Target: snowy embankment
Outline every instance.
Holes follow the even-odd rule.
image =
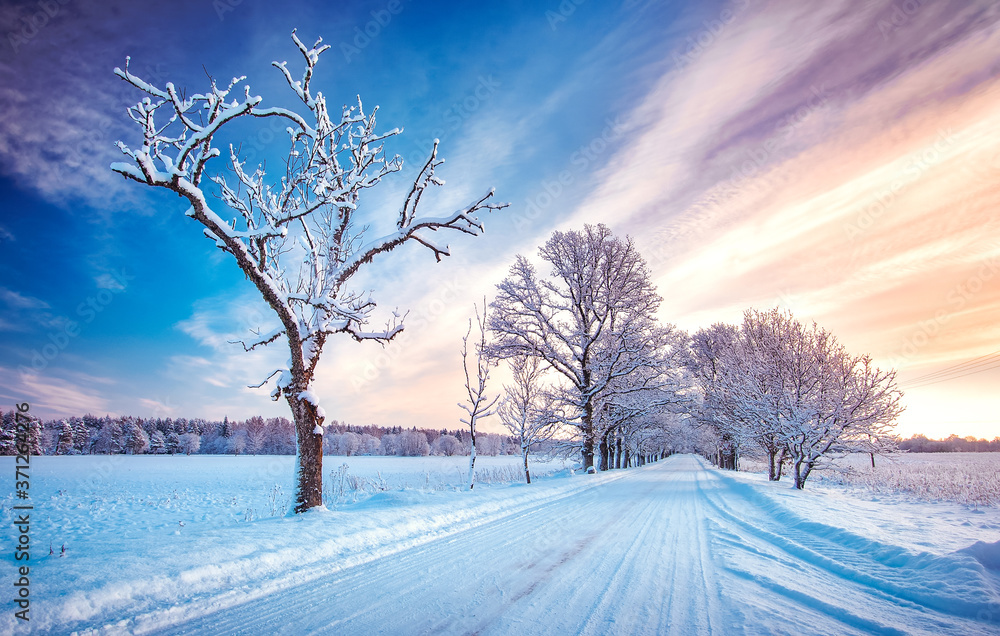
[[[678,456],[647,467],[592,476],[562,474],[531,484],[494,485],[467,492],[448,489],[447,480],[461,481],[457,465],[468,458],[361,459],[356,473],[375,483],[409,480],[410,489],[391,489],[330,511],[244,522],[248,491],[258,507],[267,507],[273,470],[290,468],[289,458],[123,458],[92,484],[87,478],[103,458],[41,458],[33,467],[32,631],[58,633],[370,633],[723,633],[906,633],[991,634],[1000,630],[1000,509],[972,510],[953,504],[902,502],[890,506],[842,492],[797,490],[750,475],[713,470],[697,457]],[[16,628],[10,612],[0,618],[0,632]],[[327,474],[338,469],[341,458],[329,458]],[[57,556],[62,539],[67,540],[67,557]],[[57,555],[43,555],[51,540]]]

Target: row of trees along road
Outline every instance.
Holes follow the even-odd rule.
[[[391,229],[378,236],[367,235],[377,219],[363,213],[364,193],[403,167],[401,158],[385,156],[382,143],[400,130],[376,131],[376,108],[366,113],[361,101],[336,113],[312,85],[318,61],[329,45],[306,45],[292,32],[292,39],[305,64],[298,80],[282,61],[273,63],[300,104],[297,108],[266,107],[238,77],[222,88],[213,79],[208,92],[187,94],[169,83],[160,88],[133,74],[127,66],[114,72],[143,95],[127,112],[142,134],[141,145],[117,144],[127,159],[110,167],[129,180],[178,194],[190,205],[185,214],[199,224],[205,236],[232,258],[274,313],[274,325],[239,343],[248,351],[283,341],[290,355],[287,367],[274,370],[258,387],[274,379],[272,399],[285,398],[293,416],[298,456],[294,508],[298,513],[322,505],[322,448],[325,414],[311,385],[324,346],[330,336],[344,334],[360,341],[389,342],[403,330],[402,318],[395,311],[382,329],[368,329],[376,304],[370,294],[349,288],[352,277],[375,259],[410,241],[427,247],[439,261],[451,251],[432,237],[446,229],[479,237],[484,227],[478,214],[506,207],[492,201],[492,190],[454,212],[432,218],[417,213],[429,186],[444,184],[437,176],[437,142],[409,188]],[[660,324],[654,316],[662,302],[632,241],[616,239],[605,225],[554,233],[539,252],[552,271],[543,276],[520,255],[499,288],[487,321],[477,319],[482,336],[488,328],[495,341],[487,348],[484,334],[475,348],[482,382],[467,371],[470,407],[466,420],[474,437],[476,421],[492,409],[483,392],[490,365],[501,359],[512,360],[521,390],[512,386],[499,413],[510,429],[521,434],[523,451],[555,429],[571,429],[585,468],[622,466],[664,451],[669,435],[664,423],[692,411],[735,449],[754,442],[783,458],[787,452],[794,460],[799,485],[822,454],[875,433],[899,410],[891,375],[871,369],[870,361],[846,357],[824,331],[792,331],[770,332],[770,322],[759,335],[779,338],[757,344],[751,322],[720,346],[726,351],[711,374],[688,362],[688,335],[670,324]],[[241,159],[239,137],[224,139],[240,121],[280,118],[287,126],[287,150],[277,180]],[[535,364],[558,378],[543,388],[524,392]],[[228,175],[215,168],[219,142],[227,147]]]
[[[620,240],[604,225],[587,226],[581,231],[555,232],[538,253],[551,269],[548,276],[540,275],[526,257],[518,255],[507,277],[499,285],[488,324],[495,340],[490,352],[498,358],[513,360],[515,387],[509,387],[504,422],[515,435],[519,433],[528,406],[529,383],[539,381],[537,364],[557,377],[546,389],[533,391],[546,405],[544,410],[534,406],[536,423],[549,419],[549,426],[569,427],[578,441],[583,468],[592,468],[598,455],[602,470],[620,464],[622,440],[643,440],[665,412],[684,410],[693,397],[690,375],[685,368],[686,335],[672,325],[661,325],[654,316],[661,302],[649,277],[648,268],[630,239]]]
[[[748,310],[740,327],[718,323],[691,336],[655,317],[661,301],[651,282],[646,265],[630,239],[620,240],[603,224],[577,231],[555,232],[538,253],[551,270],[543,277],[527,259],[518,255],[506,279],[500,282],[488,324],[495,338],[489,354],[510,361],[514,383],[505,388],[499,414],[506,427],[524,442],[558,434],[553,431],[569,429],[585,469],[594,466],[596,456],[602,470],[621,466],[622,447],[660,454],[678,448],[678,436],[705,446],[706,439],[715,445],[715,457],[721,467],[735,469],[742,449],[767,456],[770,480],[779,480],[785,463],[792,465],[795,487],[803,488],[811,471],[833,456],[854,451],[875,454],[896,447],[892,429],[902,408],[894,372],[877,369],[868,356],[851,356],[832,334],[815,324],[805,326],[788,312]]]
[[[775,308],[766,311],[746,310],[741,326],[717,324],[693,334],[691,366],[702,390],[702,400],[694,413],[700,423],[718,434],[720,465],[735,469],[740,452],[747,446],[762,450],[768,458],[770,480],[779,480],[785,463],[791,463],[796,488],[802,488],[811,471],[832,454],[856,452],[877,453],[893,449],[896,439],[891,430],[902,409],[902,393],[895,383],[895,371],[882,371],[874,366],[870,357],[850,355],[832,334],[816,325],[804,325],[787,312]]]

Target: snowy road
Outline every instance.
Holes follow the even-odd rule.
[[[443,538],[325,576],[289,585],[266,596],[168,625],[165,614],[148,616],[138,624],[158,633],[333,634],[710,634],[999,633],[998,577],[969,556],[917,554],[795,516],[746,484],[704,467],[700,459],[682,455],[626,474],[623,478],[493,519]],[[177,607],[168,616],[180,618]]]

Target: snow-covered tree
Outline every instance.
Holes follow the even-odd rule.
[[[519,254],[506,279],[499,286],[489,326],[499,341],[495,351],[503,358],[518,355],[537,356],[564,378],[560,398],[567,410],[567,423],[577,429],[583,468],[591,469],[601,434],[595,415],[602,395],[607,399],[616,385],[628,392],[655,388],[661,381],[664,369],[659,346],[669,338],[653,318],[661,301],[652,284],[646,264],[630,239],[620,240],[605,225],[586,225],[582,231],[555,232],[538,253],[551,267],[551,276],[542,279],[528,260]]]
[[[795,488],[803,489],[810,472],[831,454],[857,452],[871,452],[879,441],[891,436],[896,420],[903,410],[901,403],[902,395],[895,382],[895,370],[885,371],[875,367],[869,355],[855,356],[848,353],[833,335],[813,324],[811,328],[800,328],[796,333],[803,339],[787,349],[787,381],[790,388],[783,393],[784,426],[792,463]]]
[[[430,448],[425,434],[416,430],[404,431],[398,435],[397,455],[407,457],[413,457],[426,456],[430,454]]]
[[[398,312],[381,329],[368,329],[376,304],[370,294],[349,288],[350,278],[380,255],[411,241],[428,248],[438,260],[450,254],[449,247],[431,237],[440,229],[478,236],[484,231],[478,213],[504,207],[491,201],[492,190],[456,211],[437,217],[418,216],[418,207],[429,185],[444,185],[434,172],[440,164],[436,143],[408,191],[391,230],[377,237],[367,233],[374,219],[362,215],[362,194],[402,167],[402,159],[384,155],[383,142],[400,131],[376,132],[375,109],[366,113],[359,97],[356,105],[331,112],[326,97],[312,86],[319,56],[330,47],[319,40],[309,48],[292,31],[292,39],[304,59],[305,71],[297,80],[284,62],[274,62],[302,107],[297,110],[265,106],[238,77],[222,87],[213,80],[208,92],[185,94],[169,82],[161,88],[138,77],[127,66],[114,72],[143,93],[142,99],[127,112],[143,133],[141,145],[118,144],[128,161],[113,164],[111,169],[136,182],[176,192],[190,205],[186,213],[220,249],[231,256],[274,313],[278,326],[241,343],[247,351],[284,339],[289,351],[288,366],[274,371],[264,382],[277,376],[272,399],[286,398],[295,422],[297,450],[295,512],[322,505],[322,437],[325,414],[311,388],[316,366],[329,335],[345,334],[359,341],[388,342],[404,329]],[[209,171],[209,162],[221,154],[215,143],[233,121],[278,118],[286,122],[289,148],[278,179],[269,180],[263,166],[249,166],[240,158],[238,142],[227,147],[231,176]],[[206,186],[206,181],[214,186],[222,206],[218,208]]]
[[[244,426],[247,438],[247,452],[255,455],[262,452],[266,441],[266,433],[267,433],[265,420],[260,416],[252,416],[246,420]]]
[[[335,437],[335,454],[349,456],[357,454],[360,447],[361,441],[360,436],[352,432],[348,431]]]
[[[236,455],[240,455],[247,451],[248,443],[248,438],[245,430],[240,429],[235,431],[226,441],[226,453]]]
[[[599,451],[601,470],[629,466],[632,457],[643,463],[646,458],[663,453],[664,437],[665,415],[690,412],[695,390],[687,363],[689,359],[688,335],[671,324],[662,325],[650,317],[639,323],[624,347],[613,353],[621,357],[621,367],[631,371],[615,375],[595,399],[595,428],[600,438]],[[628,451],[622,462],[622,450]]]
[[[767,311],[747,310],[737,338],[722,352],[715,381],[716,409],[714,414],[722,429],[736,437],[752,442],[767,455],[769,463],[769,479],[779,481],[785,461],[791,462],[796,488],[803,488],[811,471],[832,455],[850,452],[871,452],[881,440],[889,440],[897,417],[902,412],[901,393],[895,383],[895,372],[876,369],[869,356],[854,356],[848,353],[832,334],[814,324],[805,326],[788,313],[775,308]]]
[[[70,454],[73,450],[74,446],[73,429],[72,425],[67,420],[62,420],[60,423],[60,431],[55,451],[55,454],[60,455]]]
[[[295,435],[295,428],[293,423],[285,417],[276,417],[274,418],[269,418],[266,422],[269,433],[266,445],[266,452],[270,454],[292,454],[296,452]]]
[[[738,469],[742,438],[741,431],[727,425],[723,414],[724,398],[720,381],[725,372],[723,365],[730,361],[739,336],[739,330],[734,326],[722,323],[716,323],[709,327],[698,331],[692,336],[690,345],[692,354],[689,365],[702,393],[700,402],[693,406],[692,414],[699,425],[707,427],[717,435],[718,439],[714,461],[722,468],[733,470]]]
[[[379,451],[380,442],[379,438],[367,433],[362,433],[359,447],[358,454],[371,456],[372,455],[377,455]]]
[[[397,434],[387,433],[380,438],[379,454],[385,456],[392,456],[399,455],[399,435]]]
[[[0,455],[11,456],[17,454],[15,411],[13,409],[7,412],[0,411],[0,442]]]
[[[0,428],[0,448],[2,454],[13,455],[18,454],[18,413],[13,410],[5,413],[0,412],[2,416],[2,428]],[[42,430],[39,420],[29,415],[27,446],[31,455],[43,455]],[[23,419],[25,414],[20,414]]]
[[[549,439],[557,430],[558,419],[555,415],[555,406],[553,398],[545,393],[541,384],[543,368],[540,358],[524,355],[516,355],[508,360],[513,380],[512,384],[504,386],[503,398],[498,409],[498,415],[502,423],[518,441],[521,454],[526,483],[531,484],[528,462],[530,448],[540,442]]]
[[[29,453],[32,455],[43,455],[42,436],[42,432],[41,421],[33,416],[29,424]]]
[[[138,421],[130,417],[123,422],[124,446],[125,452],[132,454],[141,454],[148,451],[150,444],[150,440]]]
[[[480,432],[477,436],[477,452],[482,455],[489,456],[497,456],[501,454],[503,450],[503,439],[501,435],[494,433],[484,433]]]
[[[448,434],[441,434],[434,442],[432,446],[433,453],[437,455],[452,456],[461,454],[463,449],[460,441],[455,436]]]
[[[155,430],[150,437],[150,445],[149,452],[152,454],[162,454],[166,452],[166,438],[163,432],[159,430]]]
[[[189,455],[198,453],[201,445],[201,436],[196,433],[186,433],[179,436],[176,447],[178,451]]]
[[[121,424],[119,420],[106,417],[103,421],[95,442],[95,452],[103,454],[117,454],[123,452],[124,448],[124,438]]]
[[[182,452],[180,436],[175,432],[171,432],[166,437],[166,452],[172,455],[176,454],[178,452]],[[199,438],[199,449],[201,445],[201,442]]]
[[[467,333],[463,336],[461,354],[462,356],[466,395],[464,401],[457,405],[467,413],[460,421],[470,428],[470,456],[468,482],[468,490],[474,489],[474,475],[476,455],[476,427],[479,420],[491,416],[500,395],[490,398],[487,394],[487,384],[491,369],[495,364],[487,347],[486,334],[486,304],[484,298],[484,312],[480,315],[477,307],[474,308],[476,318],[477,336],[474,342],[471,357],[469,349],[469,340],[473,332],[473,322],[470,318]],[[470,372],[470,364],[475,366]]]
[[[91,415],[86,415],[81,418],[71,418],[70,422],[73,428],[74,448],[81,453],[92,453],[91,443],[92,430],[88,423],[95,418]]]

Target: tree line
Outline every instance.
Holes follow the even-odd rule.
[[[948,437],[940,440],[930,439],[923,435],[915,435],[910,438],[898,441],[899,450],[916,453],[961,452],[1000,452],[1000,435],[992,440],[978,439],[972,436],[963,437],[953,434]]]
[[[131,454],[173,454],[292,455],[296,453],[294,424],[286,418],[254,416],[241,421],[225,419],[219,421],[196,418],[150,418],[87,414],[62,419],[34,420],[30,423],[29,443],[32,455]],[[322,446],[325,454],[346,456],[375,455],[392,456],[469,455],[472,441],[466,431],[457,430],[349,425],[333,420],[327,427]],[[477,440],[478,453],[488,455],[519,454],[521,449],[512,436],[481,432]],[[16,455],[14,410],[0,413],[0,455]]]

